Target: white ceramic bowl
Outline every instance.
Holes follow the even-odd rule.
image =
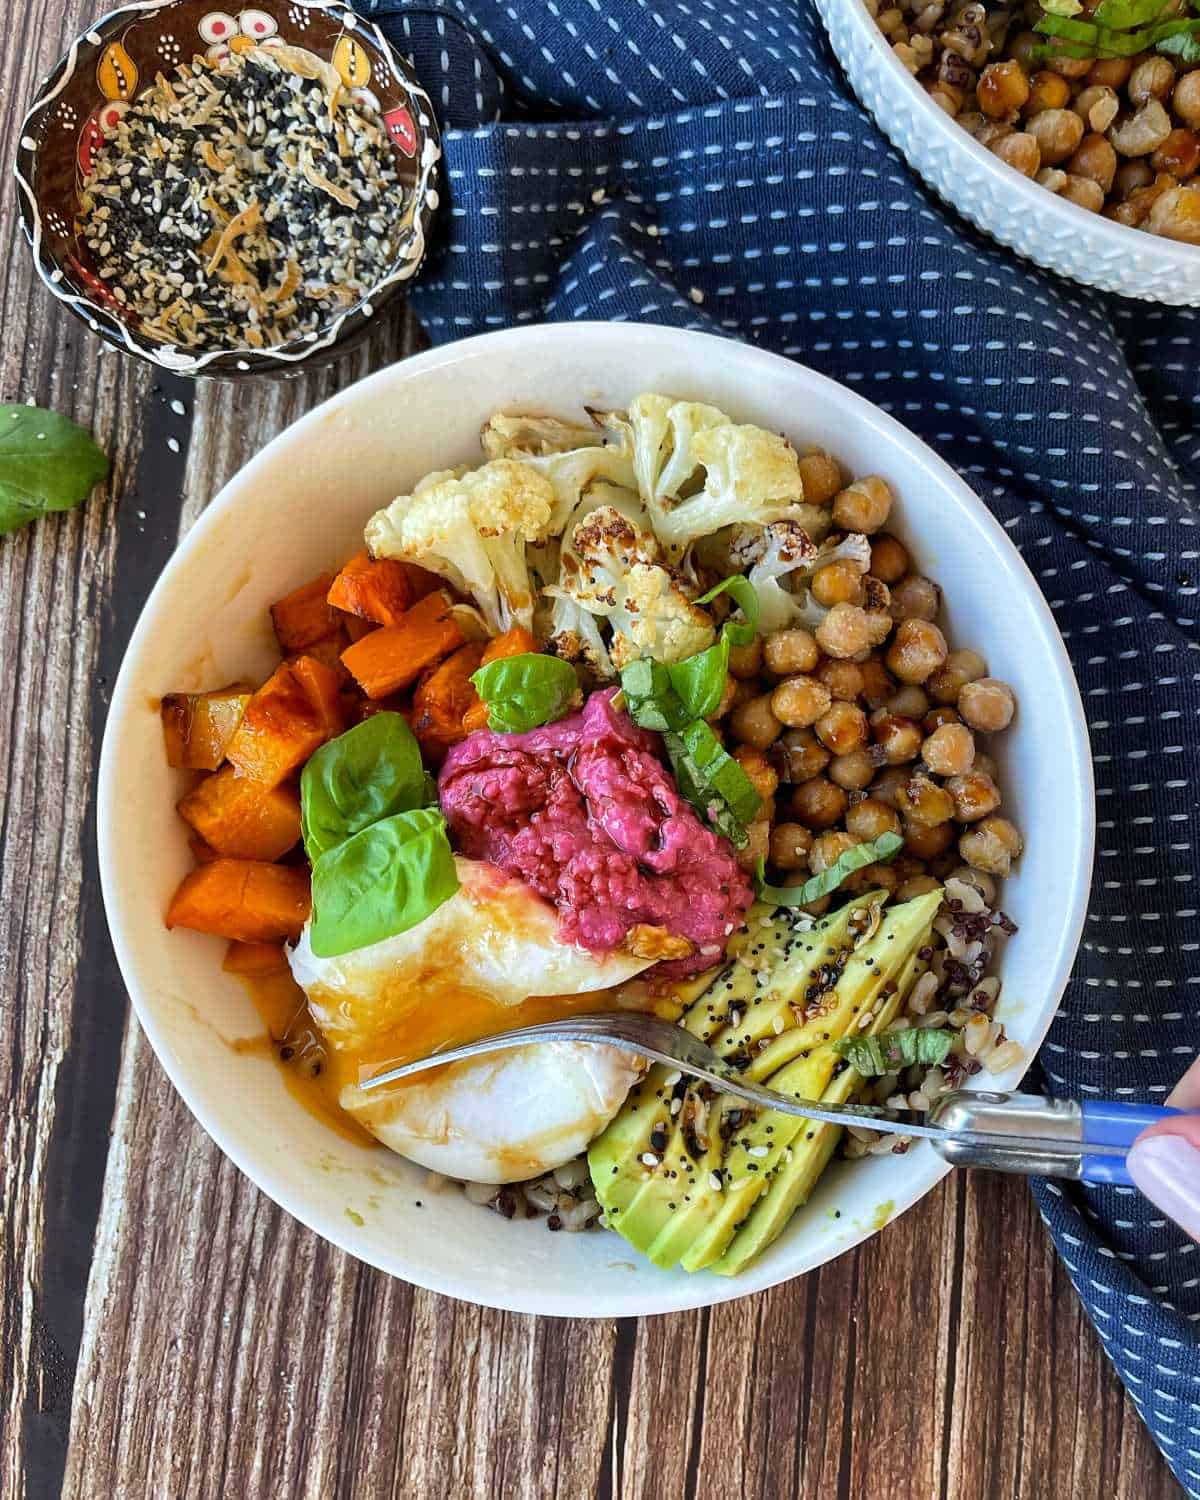
[[[1006,165],[945,114],[900,63],[861,0],[816,0],[835,52],[858,97],[911,166],[946,201],[986,233],[1042,266],[1090,286],[1125,296],[1174,305],[1200,306],[1200,249],[1117,224],[1054,195]]]
[[[623,323],[530,327],[481,337],[408,359],[342,392],[279,436],[225,488],[191,531],[158,582],[135,631],[115,689],[101,757],[98,818],[100,862],[111,935],[139,1019],[167,1071],[202,1125],[234,1162],[280,1205],[347,1252],[411,1282],[472,1301],[525,1312],[603,1317],[658,1313],[734,1298],[809,1271],[875,1231],[885,1203],[897,1214],[921,1197],[948,1170],[929,1149],[836,1167],[778,1243],[739,1279],[658,1271],[610,1233],[550,1234],[541,1222],[506,1222],[451,1191],[430,1194],[421,1171],[381,1148],[365,1149],[338,1138],[296,1104],[271,1060],[230,1049],[226,1040],[262,1033],[253,1005],[237,980],[221,971],[222,941],[162,926],[168,898],[191,863],[184,826],[173,811],[185,777],[166,766],[156,700],[166,692],[265,676],[278,660],[266,607],[274,599],[358,549],[365,518],[429,470],[479,460],[478,427],[497,408],[577,413],[582,402],[612,407],[649,388],[705,401],[836,453],[853,473],[881,472],[900,494],[900,529],[924,567],[945,586],[952,639],[986,651],[992,671],[1014,684],[1021,710],[999,753],[1011,808],[1029,847],[1003,901],[1022,930],[1003,958],[1003,1017],[1011,1034],[1033,1053],[1057,1007],[1079,939],[1091,866],[1094,797],[1083,715],[1065,651],[1039,590],[1001,527],[953,472],[897,423],[835,383],[779,357],[707,335]]]

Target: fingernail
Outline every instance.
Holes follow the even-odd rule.
[[[1128,1168],[1133,1181],[1145,1196],[1194,1238],[1200,1239],[1200,1152],[1181,1136],[1170,1134],[1157,1134],[1135,1143],[1128,1156]]]

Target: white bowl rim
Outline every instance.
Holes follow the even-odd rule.
[[[1092,868],[1095,831],[1094,780],[1085,714],[1065,647],[1041,590],[1000,523],[952,468],[907,428],[854,392],[818,372],[779,355],[712,334],[660,325],[580,321],[571,323],[534,325],[483,334],[400,360],[339,391],[278,434],[227,482],[177,547],[145,603],[122,659],[105,725],[97,784],[97,841],[102,893],[113,947],[135,1014],[160,1063],[195,1119],[219,1148],[264,1194],[312,1231],[352,1256],[422,1288],[480,1305],[520,1313],[580,1318],[654,1315],[714,1305],[759,1292],[814,1270],[876,1234],[885,1223],[860,1225],[803,1266],[755,1267],[736,1279],[697,1274],[660,1296],[631,1293],[628,1309],[594,1311],[544,1288],[537,1297],[496,1297],[453,1276],[402,1271],[402,1252],[390,1263],[364,1254],[335,1215],[321,1214],[282,1186],[265,1161],[215,1123],[205,1109],[139,985],[137,959],[124,930],[116,870],[122,847],[115,790],[121,729],[132,705],[139,657],[152,645],[155,610],[169,597],[177,576],[224,512],[240,503],[240,492],[270,460],[268,454],[302,429],[327,419],[333,411],[396,379],[418,378],[427,371],[488,354],[556,344],[573,353],[586,338],[661,339],[676,345],[733,348],[768,380],[781,363],[833,391],[834,400],[846,403],[853,418],[901,443],[952,492],[980,527],[981,539],[1022,579],[1030,608],[1038,618],[1058,674],[1055,681],[1065,708],[1066,742],[1059,748],[1071,769],[1079,843],[1063,894],[1064,920],[1045,971],[1045,1004],[1029,1043],[1030,1061],[1039,1049],[1057,1011],[1082,936]],[[951,1168],[933,1157],[890,1201],[889,1223],[924,1197]]]
[[[1136,227],[1119,224],[1048,191],[1004,162],[972,137],[961,125],[938,106],[903,65],[861,0],[830,0],[842,6],[860,41],[880,58],[885,58],[904,88],[936,126],[936,131],[950,150],[963,152],[977,171],[987,177],[1000,195],[1013,197],[1022,208],[1062,215],[1065,225],[1113,250],[1132,249],[1149,258],[1174,258],[1180,254],[1193,256],[1200,270],[1200,245],[1158,237]],[[1067,271],[1056,273],[1078,285],[1085,285]],[[925,180],[922,168],[905,156],[909,166]],[[992,231],[980,230],[995,239]]]

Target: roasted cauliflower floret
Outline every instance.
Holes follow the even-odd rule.
[[[374,515],[367,524],[365,538],[372,555],[415,562],[446,579],[461,592],[473,597],[492,632],[498,634],[517,624],[532,629],[535,596],[526,559],[526,546],[544,542],[551,534],[557,494],[550,480],[526,463],[501,458],[459,476],[448,470],[427,475],[413,490]]]
[[[594,426],[585,426],[563,421],[554,417],[495,413],[481,429],[481,446],[489,459],[539,457],[602,444],[605,435]]]
[[[612,629],[611,660],[617,671],[642,654],[663,662],[675,662],[706,648],[714,639],[715,629],[710,616],[693,602],[676,572],[662,563],[658,541],[614,505],[600,505],[575,524],[564,541],[559,586],[547,591],[557,598],[569,600],[590,615],[608,620]]]
[[[738,527],[731,537],[730,553],[736,567],[745,572],[759,599],[761,631],[765,634],[800,626],[812,629],[819,625],[827,612],[810,593],[807,584],[813,572],[833,561],[846,561],[864,575],[870,567],[870,545],[866,537],[853,532],[837,543],[818,548],[807,532],[798,522],[783,520],[764,527]],[[784,586],[783,579],[790,579],[791,589]]]

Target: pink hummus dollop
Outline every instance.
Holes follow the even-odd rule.
[[[563,938],[593,950],[613,950],[639,923],[660,927],[693,943],[692,955],[655,965],[654,976],[672,980],[710,967],[721,959],[730,935],[740,927],[754,894],[728,843],[709,830],[678,791],[660,756],[659,739],[613,708],[609,691],[592,693],[580,713],[524,734],[474,733],[449,753],[439,777],[439,799],[455,844],[465,856],[493,863],[521,877],[557,908]]]

